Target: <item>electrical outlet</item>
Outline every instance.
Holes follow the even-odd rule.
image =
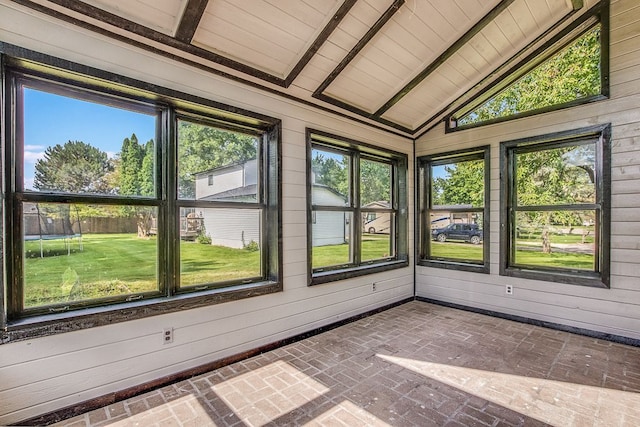
[[[507,295],[512,295],[513,293],[513,286],[511,285],[506,285],[506,289],[505,290]]]
[[[375,282],[373,283],[372,284],[372,290],[374,293],[377,289],[377,286]]]
[[[173,328],[165,328],[163,331],[163,343],[165,344],[169,344],[173,342],[174,334]]]

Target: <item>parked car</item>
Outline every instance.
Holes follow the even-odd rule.
[[[461,240],[475,244],[481,243],[483,239],[483,231],[479,229],[477,224],[470,224],[454,223],[442,228],[432,229],[432,239],[440,242],[444,242],[448,240]]]

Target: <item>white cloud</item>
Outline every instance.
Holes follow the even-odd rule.
[[[25,147],[24,156],[24,162],[27,163],[34,163],[39,159],[40,159],[44,156],[44,152],[42,151],[35,151],[27,150],[27,147]]]

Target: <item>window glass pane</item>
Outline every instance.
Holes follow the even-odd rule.
[[[430,212],[431,235],[430,238],[430,256],[434,258],[461,260],[469,262],[482,262],[484,258],[482,241],[483,243],[484,234],[482,229],[483,219],[482,213],[476,212],[449,212],[443,211],[433,212]]]
[[[350,184],[349,165],[350,156],[330,151],[321,150],[313,148],[312,153],[311,179],[312,185],[312,202],[314,205],[335,206],[345,206],[349,205]]]
[[[601,45],[600,38],[601,26],[599,25],[580,37],[573,43],[530,71],[503,90],[478,107],[459,118],[457,122],[460,126],[478,123],[498,118],[511,116],[520,113],[565,103],[601,93]]]
[[[101,194],[143,196],[155,196],[155,155],[154,142],[156,127],[155,116],[31,89],[23,88],[24,108],[23,186],[27,191],[59,192],[75,194]]]
[[[262,248],[261,233],[262,224],[261,209],[208,208],[192,207],[180,209],[180,252],[181,286],[192,286],[259,277],[261,276],[261,252]]]
[[[353,255],[350,249],[350,244],[352,232],[352,214],[348,212],[340,212],[314,211],[315,222],[312,225],[313,255],[312,266],[314,269],[328,266],[334,266],[353,263]]]
[[[515,264],[522,265],[595,271],[595,237],[596,231],[595,224],[596,212],[592,210],[577,210],[575,211],[549,211],[517,212],[515,227],[516,233]]]
[[[380,162],[362,159],[360,163],[360,206],[363,208],[382,208],[387,209],[391,207],[391,165]]]
[[[255,136],[230,131],[188,121],[180,120],[178,124],[178,195],[179,199],[236,202],[256,202],[259,193],[258,140]]]
[[[361,262],[387,258],[395,256],[394,250],[392,246],[392,236],[394,235],[393,226],[395,223],[395,214],[387,212],[368,212],[363,214],[363,226],[361,238],[362,242],[361,255]]]
[[[516,154],[517,206],[533,206],[590,203],[595,203],[596,199],[595,174],[595,144],[585,144]]]
[[[157,262],[158,252],[156,239],[152,232],[151,220],[157,217],[157,208],[145,207],[67,204],[59,203],[35,203],[23,202],[23,207],[24,278],[24,304],[26,308],[133,294],[158,290],[157,279]]]
[[[437,208],[455,207],[456,208],[470,208],[483,207],[485,194],[484,183],[485,174],[484,167],[484,160],[472,160],[439,165],[431,165],[431,172],[432,180],[431,187],[432,207]]]

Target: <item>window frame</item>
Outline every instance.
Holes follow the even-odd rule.
[[[483,146],[428,155],[417,158],[418,176],[417,185],[419,209],[419,218],[417,254],[418,264],[423,266],[490,274],[490,182],[491,178],[490,169],[490,145]],[[481,212],[483,216],[482,226],[483,230],[483,259],[481,263],[470,262],[460,259],[449,259],[431,256],[430,251],[431,230],[430,221],[430,213],[446,210],[444,209],[432,209],[432,197],[430,189],[434,183],[431,174],[432,166],[462,162],[482,159],[484,166],[484,191],[483,206],[478,208],[465,208],[445,209],[449,212]]]
[[[307,185],[307,230],[308,282],[310,286],[409,266],[407,225],[408,217],[407,180],[408,156],[402,153],[375,146],[315,129],[306,128],[307,151],[306,179]],[[353,235],[350,244],[350,251],[353,251],[354,257],[351,263],[313,269],[313,236],[312,232],[315,214],[319,212],[348,212],[352,214],[352,229]],[[330,151],[343,153],[351,157],[349,180],[350,178],[349,200],[348,204],[340,207],[334,206],[314,205],[312,198],[312,150],[318,148]],[[373,260],[361,261],[360,255],[362,228],[362,214],[367,212],[388,213],[395,215],[395,221],[392,227],[394,231],[390,236],[391,244],[395,251],[395,256]],[[361,158],[386,163],[391,166],[391,197],[389,209],[373,208],[363,208],[360,204],[360,178],[359,163]]]
[[[281,192],[281,120],[202,98],[5,44],[0,47],[0,75],[3,85],[1,109],[2,113],[3,169],[2,177],[4,205],[2,211],[4,250],[2,261],[5,280],[0,287],[0,344],[189,309],[282,291]],[[179,272],[179,254],[174,243],[179,232],[179,201],[177,197],[177,117],[182,114],[199,117],[210,125],[223,129],[260,135],[260,167],[263,173],[260,179],[262,219],[262,277],[238,280],[192,289],[179,289],[176,277]],[[157,244],[157,291],[88,300],[75,304],[64,303],[60,310],[49,310],[54,304],[27,310],[23,307],[22,246],[22,211],[18,207],[25,202],[40,202],[145,206],[157,207],[159,232]],[[24,82],[30,88],[80,99],[156,115],[155,147],[156,157],[155,196],[124,196],[24,191],[22,177],[15,173],[22,170],[22,113],[16,110],[16,97],[21,96]]]
[[[608,99],[610,95],[610,55],[609,51],[610,39],[610,8],[608,0],[602,0],[560,32],[508,70],[471,98],[464,102],[445,118],[445,133],[461,131],[559,110]],[[600,40],[600,93],[562,103],[534,109],[502,117],[498,117],[480,122],[463,125],[458,125],[457,120],[483,104],[532,70],[591,30],[597,25],[601,25]]]
[[[611,216],[611,123],[502,142],[500,146],[501,172],[500,186],[501,190],[500,209],[501,237],[500,252],[500,275],[568,284],[606,288],[610,288],[610,250]],[[596,181],[594,185],[597,200],[592,204],[576,204],[552,206],[542,205],[536,207],[540,209],[559,210],[595,210],[597,231],[595,252],[596,266],[595,271],[549,267],[536,268],[535,266],[515,264],[515,216],[517,212],[531,210],[531,207],[518,208],[515,204],[516,187],[515,174],[515,154],[524,148],[528,152],[540,151],[565,145],[586,144],[586,141],[594,142],[596,153]]]

